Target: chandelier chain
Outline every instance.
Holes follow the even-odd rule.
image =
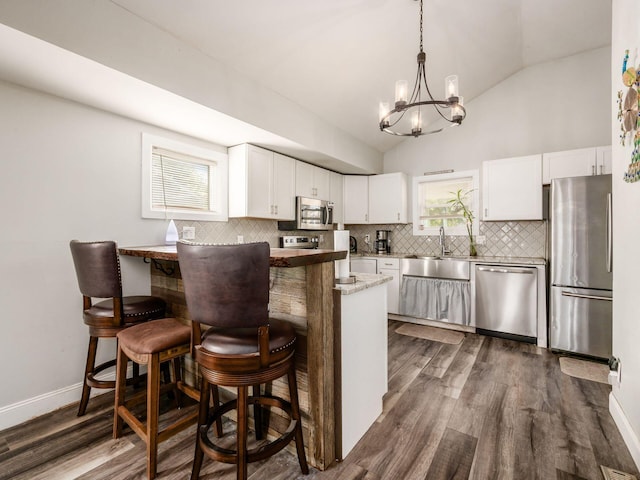
[[[423,52],[423,0],[420,0],[420,52]]]

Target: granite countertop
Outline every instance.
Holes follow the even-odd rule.
[[[270,255],[270,267],[294,267],[303,266],[343,259],[347,257],[347,251],[339,251],[319,249],[295,249],[271,248]],[[147,246],[125,247],[119,248],[119,254],[124,255],[147,258],[157,260],[178,261],[176,246],[158,245],[160,246]]]
[[[336,284],[335,288],[341,291],[341,295],[347,295],[354,294],[372,287],[392,281],[393,277],[388,275],[376,274],[353,273],[350,275],[355,275],[356,283],[350,284]]]
[[[464,260],[467,260],[473,263],[513,264],[514,265],[546,265],[547,261],[543,258],[537,257],[522,257],[500,256],[467,256],[447,255],[446,258],[452,258]],[[423,256],[431,256],[427,254],[393,253],[389,254],[361,253],[350,253],[351,257],[358,258],[366,257],[367,258],[396,258],[400,259],[405,258],[413,258]],[[433,254],[434,257],[439,255]]]

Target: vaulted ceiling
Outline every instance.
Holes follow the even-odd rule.
[[[381,100],[393,101],[395,80],[402,78],[412,83],[416,73],[416,55],[419,49],[419,2],[411,0],[325,0],[321,1],[281,0],[112,0],[117,4],[250,78],[290,99],[380,151],[386,151],[402,140],[381,133],[377,127],[378,104]],[[444,96],[444,77],[452,73],[458,73],[461,93],[466,103],[519,70],[531,65],[609,45],[611,41],[611,0],[424,0],[424,48],[427,54],[427,77],[434,96]],[[576,72],[576,80],[581,74],[589,72]]]

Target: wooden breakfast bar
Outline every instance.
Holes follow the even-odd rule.
[[[272,248],[270,259],[270,316],[287,321],[294,325],[298,335],[296,364],[304,440],[308,463],[320,470],[326,470],[340,455],[340,395],[339,374],[340,340],[336,335],[340,330],[340,291],[334,288],[334,260],[346,259],[347,251]],[[167,300],[169,314],[185,322],[190,322],[175,246],[120,247],[119,254],[142,258],[151,265],[151,293]],[[185,361],[185,380],[193,386],[198,386],[198,370],[192,359],[188,355]],[[288,398],[285,378],[269,386],[274,394]],[[278,429],[279,416],[271,414],[270,424]]]

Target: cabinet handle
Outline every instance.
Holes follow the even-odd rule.
[[[400,214],[398,211],[397,216],[397,220],[400,221]]]
[[[486,207],[484,210],[484,216],[487,217],[488,215],[488,210]]]
[[[278,205],[275,205],[275,213],[277,216],[278,212]]]
[[[603,166],[602,164],[598,167],[600,167],[600,174],[601,176],[604,172],[603,171]]]
[[[368,214],[365,214],[365,221],[368,221]]]
[[[592,166],[592,175],[595,175],[596,173],[596,168],[594,163]]]

